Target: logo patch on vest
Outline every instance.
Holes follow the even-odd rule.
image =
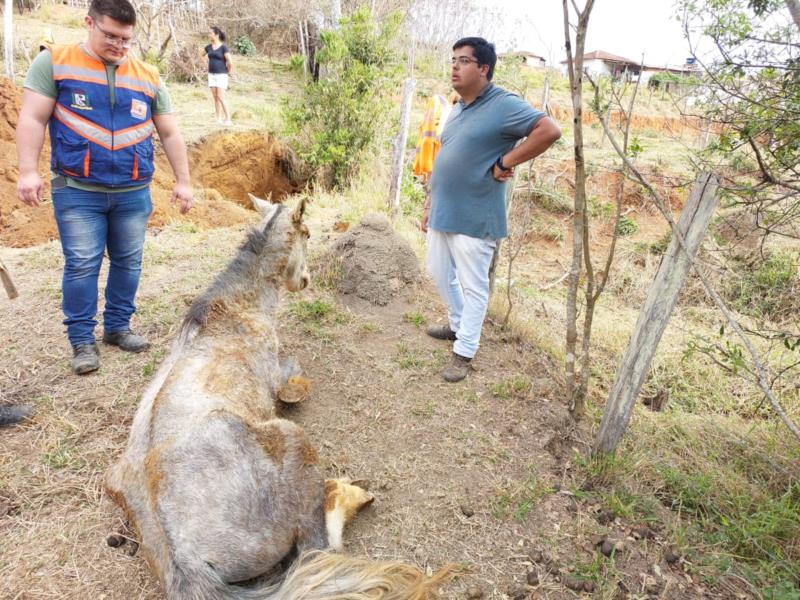
[[[147,104],[140,100],[132,99],[131,110],[131,116],[138,119],[142,120],[146,118],[147,114]]]
[[[92,108],[89,97],[87,93],[81,90],[77,90],[71,93],[72,99],[71,108],[82,110],[92,110]]]

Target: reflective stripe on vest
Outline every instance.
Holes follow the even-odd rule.
[[[58,92],[54,109],[50,120],[51,166],[53,171],[67,175],[82,182],[112,187],[124,187],[149,182],[154,170],[152,137],[155,127],[152,117],[152,105],[160,84],[160,77],[156,69],[131,57],[116,67],[114,90],[116,101],[111,105],[106,67],[101,61],[86,54],[78,45],[70,46],[51,46],[54,78]]]

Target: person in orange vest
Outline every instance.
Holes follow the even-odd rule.
[[[68,338],[73,349],[72,368],[76,374],[90,373],[100,366],[94,332],[98,298],[98,278],[105,250],[110,264],[106,283],[103,342],[129,352],[140,352],[148,348],[149,342],[129,329],[140,276],[146,224],[152,209],[150,186],[154,170],[153,132],[157,131],[176,179],[171,200],[179,203],[181,213],[185,213],[194,205],[185,144],[173,114],[169,95],[157,69],[129,55],[132,47],[136,12],[128,0],[92,0],[85,22],[88,31],[85,43],[65,46],[51,45],[35,58],[27,75],[16,133],[19,168],[17,198],[35,208],[43,199],[44,185],[37,166],[48,125],[50,134],[53,207],[65,260],[62,282],[62,306]]]
[[[435,94],[429,100],[421,123],[419,127],[413,170],[414,174],[422,178],[424,184],[428,184],[433,167],[433,163],[441,145],[441,135],[451,109],[451,103],[442,94]]]

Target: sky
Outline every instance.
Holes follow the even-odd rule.
[[[680,22],[676,18],[675,0],[595,0],[589,23],[585,52],[601,50],[639,62],[644,52],[645,63],[654,66],[681,66],[690,55]],[[557,63],[565,58],[562,0],[489,0],[507,16],[510,26],[504,29],[508,33],[497,38],[498,50],[527,50],[545,57],[549,66],[553,59]],[[585,0],[575,0],[582,8]],[[576,23],[576,18],[572,15],[571,22]]]

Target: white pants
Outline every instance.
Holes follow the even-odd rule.
[[[457,334],[452,351],[462,356],[472,358],[478,350],[482,325],[487,311],[489,295],[489,270],[496,245],[495,240],[475,238],[461,234],[440,232],[429,228],[427,234],[427,268],[448,308],[449,327]]]

